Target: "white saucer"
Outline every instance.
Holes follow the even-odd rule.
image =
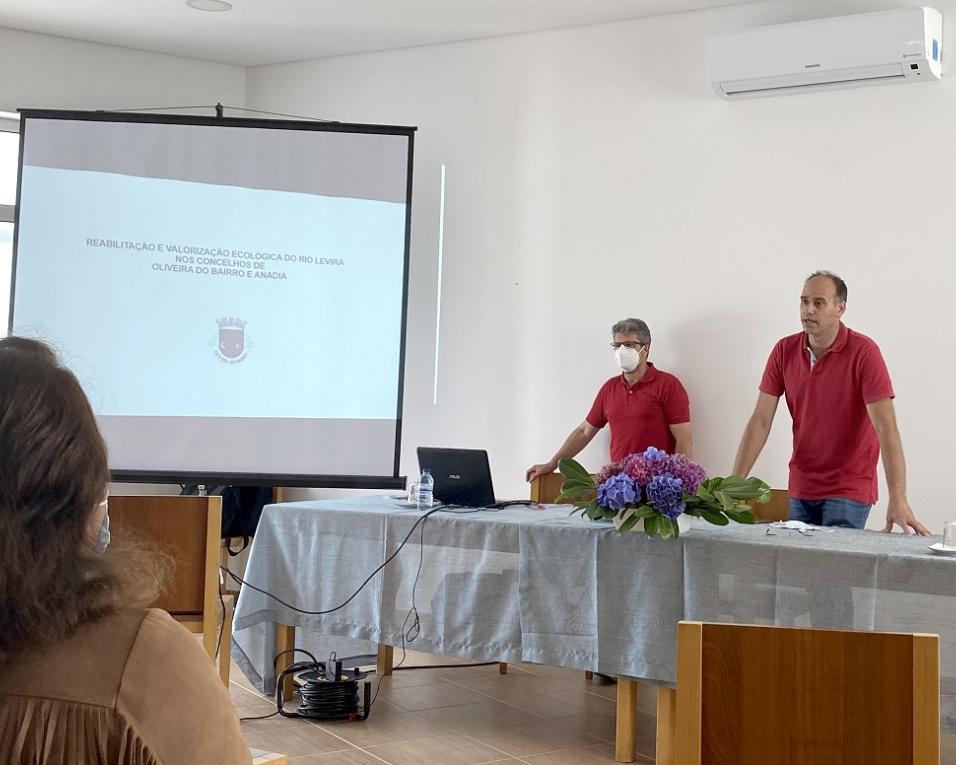
[[[410,508],[417,508],[419,504],[415,501],[411,501],[399,499],[395,499],[393,503],[401,507]]]
[[[934,553],[947,556],[956,556],[956,547],[946,547],[941,543],[936,543],[928,547]]]

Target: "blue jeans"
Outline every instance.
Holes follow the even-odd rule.
[[[820,526],[834,526],[861,529],[865,527],[871,507],[870,505],[844,498],[829,498],[817,500],[806,500],[789,498],[789,518]]]

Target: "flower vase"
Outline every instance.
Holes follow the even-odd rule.
[[[680,536],[686,534],[693,526],[693,517],[682,513],[676,518]],[[616,529],[620,530],[621,525],[635,512],[634,508],[625,508],[617,513],[612,519],[612,521]],[[640,519],[632,528],[631,531],[644,533],[644,520]]]

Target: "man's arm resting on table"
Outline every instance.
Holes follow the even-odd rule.
[[[693,459],[693,449],[694,445],[692,429],[690,422],[669,425],[669,429],[675,440],[675,452],[683,455],[689,459]]]
[[[586,421],[572,431],[562,445],[549,462],[535,465],[527,470],[526,478],[529,482],[538,476],[553,473],[556,469],[560,460],[574,457],[589,444],[599,430]]]
[[[889,496],[887,511],[887,521],[883,532],[891,532],[894,525],[899,525],[905,534],[909,534],[911,529],[923,536],[929,536],[930,532],[915,516],[908,502],[906,494],[906,475],[905,460],[896,420],[892,399],[886,398],[867,404],[867,412],[879,436],[882,458],[888,486]]]
[[[753,413],[743,433],[736,457],[732,474],[742,477],[747,477],[765,444],[771,428],[779,400],[779,396],[773,396],[761,391],[758,395],[758,399]]]

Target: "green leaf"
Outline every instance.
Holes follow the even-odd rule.
[[[745,524],[754,524],[756,521],[756,515],[749,509],[745,505],[743,509],[736,507],[727,512],[728,517],[738,523]]]
[[[593,479],[588,471],[579,463],[572,459],[562,459],[559,463],[559,472],[567,479],[574,480],[578,480],[582,482],[590,482],[593,487]]]
[[[730,521],[727,517],[720,512],[708,509],[702,511],[701,516],[707,521],[712,524],[722,526],[728,525]]]
[[[642,519],[635,513],[627,518],[622,524],[619,529],[620,532],[623,533],[631,531]]]
[[[669,518],[664,516],[660,516],[658,523],[659,532],[663,539],[671,539],[676,538],[679,534],[679,530],[676,523]]]
[[[714,493],[716,497],[721,504],[724,512],[728,513],[733,510],[736,504],[736,501],[733,497],[721,490]]]
[[[743,478],[733,475],[725,478],[713,478],[700,484],[705,491],[716,495],[719,492],[723,492],[738,500],[755,500],[760,503],[769,501],[770,493],[769,485],[755,477]]]
[[[644,530],[647,535],[652,537],[658,534],[659,528],[659,523],[662,516],[655,514],[645,518],[644,521]]]
[[[594,481],[590,476],[583,478],[576,475],[566,479],[562,485],[570,484],[573,485],[589,485],[594,486]]]
[[[562,486],[560,497],[568,499],[577,499],[589,496],[594,494],[594,486],[572,486],[568,487],[567,483]]]

